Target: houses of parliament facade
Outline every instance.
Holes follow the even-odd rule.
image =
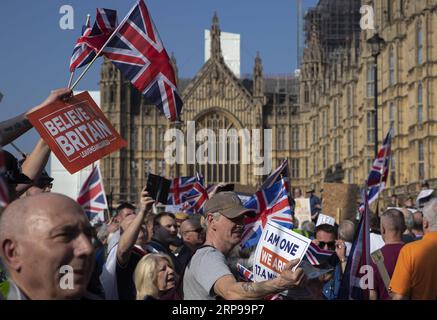
[[[437,88],[437,37],[433,34],[437,28],[437,0],[322,0],[305,14],[305,43],[299,71],[295,76],[280,79],[264,76],[261,57],[256,55],[252,77],[237,78],[224,61],[220,45],[220,30],[218,17],[214,15],[211,28],[211,56],[193,79],[178,79],[178,89],[184,102],[179,129],[186,133],[186,121],[195,121],[196,131],[206,127],[217,132],[221,129],[272,129],[272,168],[289,159],[291,186],[321,190],[324,182],[339,182],[363,185],[374,159],[375,126],[374,121],[374,77],[375,60],[366,41],[377,31],[386,42],[377,59],[378,102],[377,133],[379,148],[389,128],[393,128],[392,151],[388,181],[384,196],[398,195],[402,197],[415,196],[425,179],[433,189],[437,187],[437,170],[434,156],[437,151],[437,125],[436,116],[437,96],[432,88]],[[106,193],[114,204],[121,200],[136,201],[139,191],[146,184],[148,172],[169,177],[193,175],[197,172],[202,174],[208,184],[222,182],[235,183],[242,190],[254,190],[265,178],[252,174],[255,165],[242,163],[170,164],[164,160],[166,130],[172,127],[162,113],[153,106],[149,105],[110,62],[106,61],[102,64],[100,89],[102,110],[127,143],[127,147],[106,157],[100,162]],[[374,6],[374,29],[360,29],[360,7],[364,5]],[[177,76],[177,62],[172,56],[173,66]],[[240,144],[239,160],[242,151]]]

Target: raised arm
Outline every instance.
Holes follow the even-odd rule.
[[[300,262],[297,258],[296,260],[290,261],[285,267],[283,272],[276,278],[261,282],[237,282],[232,275],[226,275],[217,280],[213,288],[216,294],[227,300],[247,299],[251,299],[255,300],[260,299],[272,294],[276,294],[288,289],[300,286],[305,279],[303,269],[298,268],[293,273],[292,268]]]
[[[46,100],[37,106],[32,108],[26,112],[19,115],[13,118],[0,122],[0,136],[2,137],[1,142],[2,146],[6,145],[13,141],[33,127],[27,118],[27,115],[59,99],[62,99],[70,96],[72,92],[69,88],[63,88],[61,89],[53,90],[50,94],[46,99]]]
[[[150,208],[154,201],[149,195],[147,191],[143,190],[141,194],[141,199],[140,208],[134,219],[126,230],[121,235],[117,250],[117,261],[121,266],[125,266],[129,260],[132,248],[133,248],[136,242],[142,225],[143,225],[144,219],[146,213]]]
[[[50,150],[48,146],[44,141],[45,140],[40,139],[31,153],[25,160],[22,165],[22,173],[31,179],[36,181],[40,177],[41,173],[46,165],[50,154]],[[16,189],[17,194],[20,194],[27,190],[31,185],[19,184]]]

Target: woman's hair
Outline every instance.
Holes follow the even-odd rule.
[[[137,294],[136,297],[137,300],[143,300],[145,296],[151,296],[155,298],[159,298],[159,292],[157,280],[159,260],[164,258],[168,263],[171,268],[174,269],[174,267],[171,259],[168,255],[160,253],[151,253],[144,256],[138,263],[134,272],[133,278],[135,285]]]

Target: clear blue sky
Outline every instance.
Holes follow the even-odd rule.
[[[42,101],[53,88],[66,87],[69,75],[68,66],[73,46],[80,33],[87,13],[91,14],[93,24],[96,7],[117,9],[119,22],[134,4],[135,0],[62,0],[30,0],[26,1],[0,1],[0,37],[2,41],[2,47],[0,51],[0,91],[5,95],[0,105],[0,121],[23,112]],[[169,53],[173,51],[177,59],[180,77],[193,77],[202,66],[204,57],[204,29],[209,29],[214,11],[218,14],[221,30],[225,32],[239,33],[241,37],[241,73],[251,73],[256,52],[260,50],[265,73],[291,73],[296,67],[296,9],[295,0],[145,0],[166,49]],[[78,90],[98,90],[100,58],[76,88]],[[62,14],[59,13],[60,6],[70,4],[74,10],[74,30],[62,30],[59,25]],[[26,152],[30,152],[39,137],[33,129],[15,142]],[[304,9],[315,5],[318,0],[303,0]]]

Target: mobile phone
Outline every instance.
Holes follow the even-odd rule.
[[[147,190],[152,198],[158,202],[163,203],[161,204],[166,204],[167,202],[169,192],[171,183],[171,180],[164,178],[164,177],[152,174],[148,174],[147,185]]]

